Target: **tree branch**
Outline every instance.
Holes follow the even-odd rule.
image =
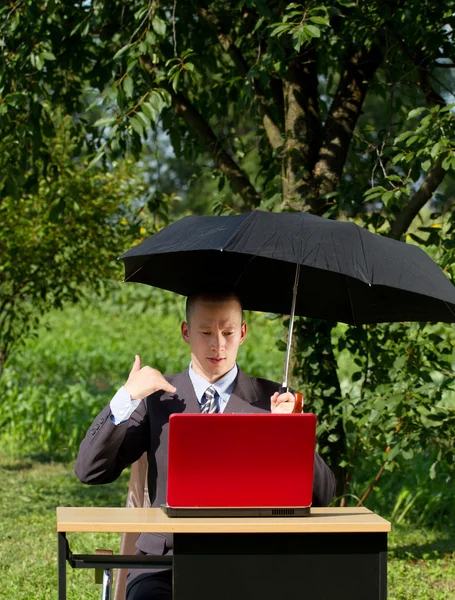
[[[363,48],[355,53],[347,51],[344,68],[338,87],[337,92],[332,104],[323,133],[323,141],[318,160],[313,172],[315,183],[312,205],[313,210],[317,212],[323,205],[322,196],[335,190],[340,180],[349,149],[355,126],[361,113],[362,106],[370,83],[377,69],[382,61],[382,53],[379,46],[374,46],[369,50]]]
[[[233,191],[239,194],[245,202],[247,209],[251,209],[255,208],[260,204],[261,198],[251,183],[247,175],[224,149],[209,124],[201,114],[181,92],[175,92],[170,85],[160,84],[171,94],[173,105],[178,115],[182,117],[185,122],[196,134],[201,142],[206,148],[218,168],[227,177],[231,184]]]
[[[429,75],[426,65],[428,62],[429,58],[425,56],[421,50],[420,50],[414,55],[409,49],[404,39],[398,36],[398,40],[401,48],[412,64],[417,68],[419,80],[419,85],[421,88],[428,104],[432,105],[435,104],[442,106],[446,104],[444,100],[433,88],[430,82]]]
[[[410,199],[406,206],[393,223],[388,237],[398,240],[402,237],[407,230],[414,219],[422,208],[430,199],[446,175],[446,171],[442,168],[441,163],[437,163],[428,173],[423,183]]]
[[[232,60],[240,76],[246,79],[249,71],[249,67],[240,50],[234,42],[230,35],[223,31],[219,18],[211,11],[196,4],[196,8],[200,14],[217,36],[218,40],[223,48]],[[282,146],[283,140],[280,129],[276,123],[269,108],[269,102],[260,88],[259,81],[252,81],[253,88],[257,102],[258,112],[262,119],[264,128],[268,139],[273,149],[277,149]]]
[[[381,477],[384,471],[386,462],[383,464],[379,470],[374,479],[370,484],[364,493],[362,497],[358,502],[356,506],[359,507],[363,505],[363,504],[366,500]]]
[[[442,161],[438,161],[430,170],[420,188],[413,194],[408,203],[392,224],[388,237],[398,240],[404,235],[412,222],[419,212],[430,199],[445,177],[446,172],[441,165]],[[430,82],[429,73],[426,67],[428,60],[420,49],[415,56],[413,55],[402,38],[399,37],[400,46],[408,58],[418,70],[419,79],[419,83],[428,104],[433,105],[446,106],[444,99],[433,88]]]
[[[295,208],[303,211],[311,208],[307,203],[311,175],[320,145],[320,124],[318,94],[318,84],[316,66],[316,50],[312,44],[300,54],[297,60],[292,62],[286,75],[283,79],[283,91],[285,110],[285,132],[286,138],[283,161],[283,208]]]

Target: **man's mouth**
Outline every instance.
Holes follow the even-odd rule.
[[[224,357],[220,358],[208,357],[209,362],[212,364],[216,365],[221,363],[221,362],[226,359]]]

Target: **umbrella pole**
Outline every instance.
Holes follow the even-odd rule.
[[[297,293],[299,281],[300,269],[300,264],[296,264],[296,269],[294,285],[293,290],[293,294],[291,311],[289,327],[286,352],[285,367],[284,375],[281,392],[288,391],[288,381],[289,367],[292,339],[294,322]]]

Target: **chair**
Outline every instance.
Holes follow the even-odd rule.
[[[142,507],[146,508],[150,507],[150,503],[148,491],[147,476],[148,467],[147,458],[147,453],[145,453],[132,465],[129,485],[126,502],[126,506],[131,508]],[[126,579],[128,570],[124,568],[117,570],[114,581],[114,585],[113,600],[124,600],[126,591]],[[135,554],[135,543],[140,533],[123,533],[121,537],[120,548],[120,554]],[[103,585],[102,596],[103,600],[110,600],[110,589],[112,578],[112,569],[109,573],[105,573],[102,581]]]

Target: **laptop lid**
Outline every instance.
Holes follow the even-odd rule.
[[[316,422],[314,414],[172,414],[169,423],[169,443],[167,501],[169,507],[197,508],[288,507],[307,507],[311,505],[313,480]]]

